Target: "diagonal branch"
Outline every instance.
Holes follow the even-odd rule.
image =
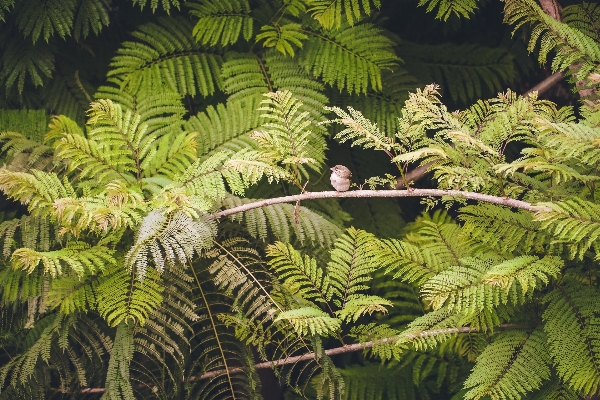
[[[372,341],[342,346],[323,351],[328,356],[349,353],[371,348],[376,345],[395,342],[401,336],[395,336]],[[406,334],[402,336],[412,340],[442,335],[454,334],[473,333],[478,332],[478,328],[468,327],[458,327],[456,328],[449,328],[433,330],[427,330],[412,334]],[[286,365],[293,364],[298,362],[311,360],[318,356],[315,352],[312,352],[301,355],[292,357],[288,357],[276,360],[254,364],[254,369],[266,369]],[[226,371],[225,369],[211,371],[198,376],[192,376],[187,379],[187,382],[210,379],[222,375],[226,373],[231,374],[241,373],[245,370],[241,368],[230,368]],[[88,388],[81,390],[81,393],[103,393],[106,388]],[[515,327],[515,324],[502,324],[496,329],[509,329]]]
[[[261,200],[213,213],[211,217],[218,218],[225,217],[250,210],[276,204],[327,198],[375,198],[384,197],[388,198],[403,197],[439,197],[448,196],[491,203],[534,212],[545,210],[546,208],[542,207],[523,201],[506,197],[495,196],[473,192],[454,190],[428,189],[411,189],[407,190],[361,190],[342,192],[331,191],[315,192],[306,192],[301,194]]]

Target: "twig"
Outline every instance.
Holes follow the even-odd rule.
[[[409,190],[361,190],[341,192],[334,191],[314,192],[306,192],[301,194],[261,200],[217,212],[211,215],[215,218],[221,218],[254,209],[282,203],[287,203],[299,201],[328,198],[375,198],[384,197],[388,198],[403,197],[436,197],[449,196],[474,200],[506,206],[535,212],[547,209],[527,202],[506,197],[502,197],[472,192],[453,190],[427,189],[411,189]]]

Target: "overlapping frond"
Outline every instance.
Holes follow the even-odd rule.
[[[548,305],[543,315],[545,323],[544,330],[548,337],[549,351],[559,376],[573,389],[585,396],[597,393],[600,386],[600,354],[599,323],[597,315],[597,305],[600,298],[597,289],[575,281],[569,280],[549,293],[545,299]]]
[[[247,42],[252,38],[253,33],[254,21],[250,14],[250,6],[247,0],[214,0],[210,1],[206,1],[201,4],[189,4],[192,10],[191,14],[199,18],[193,30],[192,34],[200,44],[213,46],[220,44],[223,46],[236,43],[241,34]]]
[[[345,89],[350,93],[365,93],[371,88],[377,91],[382,91],[381,74],[383,70],[392,70],[397,64],[399,60],[393,50],[393,42],[382,31],[371,24],[361,24],[352,27],[346,26],[334,31],[306,31],[309,38],[302,51],[299,55],[299,63],[308,71],[328,84],[333,85],[341,90]]]
[[[95,288],[98,304],[97,310],[110,326],[116,327],[120,324],[133,324],[138,323],[142,325],[148,320],[149,316],[163,301],[162,293],[164,289],[161,285],[161,277],[155,269],[147,269],[144,281],[139,280],[134,272],[129,272],[120,264],[107,269],[105,273],[99,280],[99,285]]]
[[[285,242],[290,242],[293,237],[302,242],[310,242],[314,244],[319,244],[325,247],[330,247],[341,233],[340,228],[329,220],[318,213],[304,206],[297,207],[290,204],[277,204],[251,210],[232,216],[233,221],[244,222],[249,233],[255,238],[266,239],[271,231],[275,239]],[[230,208],[258,200],[247,198],[240,198],[229,195],[221,203]]]
[[[219,74],[222,58],[218,53],[203,49],[191,36],[192,26],[188,19],[174,17],[161,19],[156,23],[143,24],[133,35],[139,41],[133,42],[124,42],[122,47],[111,63],[112,68],[107,75],[122,88],[135,93],[142,91],[146,92],[159,91],[165,86],[183,96],[199,94],[205,96],[212,95],[221,84]]]
[[[477,8],[477,0],[419,0],[419,6],[426,6],[427,12],[430,12],[437,8],[436,18],[446,20],[452,15],[460,17],[468,18],[474,13]]]
[[[407,71],[421,82],[434,82],[441,85],[444,94],[448,95],[452,101],[464,104],[488,95],[493,95],[507,87],[514,84],[517,77],[513,57],[507,48],[492,48],[473,44],[452,46],[448,44],[430,46],[403,41],[398,48],[398,54],[405,62],[405,67]]]
[[[550,359],[546,349],[546,338],[543,329],[539,328],[530,333],[519,330],[500,333],[489,346],[487,346],[479,357],[471,375],[465,382],[465,387],[470,389],[465,395],[465,399],[478,399],[489,395],[491,399],[521,398],[528,393],[541,387],[542,383],[550,378]]]
[[[339,28],[345,23],[351,26],[356,22],[363,18],[363,13],[370,16],[372,9],[372,4],[378,10],[381,6],[380,0],[364,0],[351,2],[340,0],[315,0],[310,2],[311,8],[307,11],[311,12],[313,17],[326,29]]]
[[[19,6],[15,11],[18,28],[27,36],[30,37],[34,43],[43,35],[44,40],[47,42],[52,35],[57,34],[64,39],[66,36],[70,35],[72,29],[75,9],[77,1],[71,0],[64,1],[56,0],[47,1],[41,0],[33,0],[25,2],[19,2]]]
[[[581,31],[566,24],[560,23],[545,13],[535,2],[530,0],[522,1],[515,1],[511,0],[505,2],[505,21],[515,26],[515,30],[525,24],[531,23],[533,27],[530,41],[527,50],[532,51],[540,43],[538,61],[544,63],[550,52],[555,50],[556,54],[552,62],[553,71],[564,70],[574,64],[580,64],[577,73],[582,75],[574,78],[578,80],[586,78],[589,73],[595,70],[600,62],[600,47],[596,41]]]

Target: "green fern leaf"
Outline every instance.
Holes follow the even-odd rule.
[[[465,388],[471,388],[465,395],[465,399],[478,399],[488,395],[492,400],[509,398],[519,399],[530,392],[541,387],[542,383],[550,378],[550,359],[546,350],[546,337],[542,329],[537,329],[531,333],[518,330],[500,333],[489,346],[487,346],[478,358],[472,373],[465,382]]]
[[[317,32],[305,31],[310,38],[299,55],[299,62],[308,71],[328,84],[337,86],[340,90],[346,89],[350,93],[366,93],[370,87],[376,91],[382,91],[381,70],[392,70],[399,60],[392,50],[393,42],[381,31],[371,24],[362,24],[352,27],[344,27],[335,31]]]
[[[125,42],[112,62],[108,76],[123,89],[136,93],[140,91],[154,92],[162,90],[166,84],[170,91],[175,91],[182,96],[200,94],[205,97],[214,93],[216,88],[221,86],[219,73],[222,60],[220,55],[202,49],[191,37],[192,28],[191,24],[187,19],[174,17],[159,19],[158,23],[150,23],[141,26],[133,35],[139,41],[135,42]]]
[[[44,267],[44,272],[56,277],[72,271],[80,277],[102,271],[108,266],[115,264],[116,260],[112,257],[115,252],[104,246],[96,246],[92,247],[83,242],[68,242],[65,247],[59,250],[47,252],[40,252],[27,248],[21,248],[14,251],[11,258],[14,268],[18,268],[26,271],[30,273],[34,271],[41,262]]]
[[[104,27],[109,25],[109,19],[107,5],[100,0],[84,0],[80,3],[75,15],[73,26],[73,35],[76,40],[87,37],[92,30],[97,36]]]
[[[137,279],[134,274],[129,272],[122,266],[117,265],[109,268],[99,280],[99,284],[96,288],[96,293],[98,305],[98,311],[110,326],[114,327],[120,324],[135,323],[145,324],[151,314],[161,303],[163,299],[162,294],[163,290],[158,273],[155,269],[149,269],[143,282]]]
[[[288,54],[293,58],[295,54],[292,43],[300,48],[304,47],[302,41],[306,40],[309,37],[304,33],[301,25],[296,23],[289,23],[284,25],[265,25],[261,27],[261,33],[256,36],[256,41],[258,42],[264,40],[263,46],[267,48],[271,48],[273,47],[285,56]]]
[[[0,21],[1,21],[5,22],[5,12],[10,10],[10,8],[14,6],[15,2],[15,0],[1,0],[0,3]]]
[[[122,321],[117,327],[106,376],[106,391],[103,397],[107,400],[135,400],[130,380],[130,363],[133,357],[134,348],[133,337],[133,323],[128,324]]]
[[[241,34],[247,42],[253,37],[253,31],[254,21],[250,14],[251,9],[247,0],[214,0],[210,1],[205,1],[201,4],[190,4],[192,15],[200,17],[194,28],[192,34],[199,43],[213,47],[220,43],[223,46],[237,43]]]
[[[49,45],[42,43],[37,43],[33,44],[21,38],[14,38],[7,43],[2,55],[2,70],[0,73],[0,79],[3,83],[8,93],[16,82],[19,95],[23,92],[28,76],[35,87],[44,86],[44,78],[50,78],[54,69],[55,61],[54,56]]]
[[[344,0],[313,0],[309,3],[311,7],[309,10],[314,18],[326,29],[339,28],[344,22],[351,26],[362,18],[362,14],[371,15],[371,1],[378,10],[381,6],[380,0],[343,1]]]
[[[348,322],[355,322],[362,316],[367,314],[372,315],[373,312],[387,313],[387,307],[393,306],[390,301],[378,296],[357,294],[359,295],[355,295],[349,296],[349,299],[345,303],[342,309],[336,312],[336,316],[343,321]]]
[[[35,43],[43,33],[44,40],[48,42],[49,38],[56,33],[63,39],[71,33],[71,29],[73,25],[74,11],[77,2],[73,0],[61,1],[63,0],[32,0],[25,2],[20,2],[18,7],[15,11],[17,24],[20,30]]]
[[[289,244],[277,242],[267,246],[267,255],[270,259],[268,262],[270,267],[277,272],[277,276],[282,280],[299,295],[308,300],[313,300],[327,304],[327,294],[331,285],[329,277],[322,268],[318,267],[315,259],[305,255],[303,256]]]
[[[446,20],[452,15],[460,17],[469,18],[477,8],[477,4],[476,0],[419,0],[419,6],[427,6],[427,12],[431,12],[437,7],[439,7],[435,18]]]
[[[158,9],[159,1],[162,5],[164,10],[169,14],[171,7],[175,7],[178,11],[180,8],[180,0],[132,0],[134,5],[139,5],[142,10],[148,2],[150,3],[149,7],[150,7],[153,13]]]
[[[561,379],[580,394],[587,396],[597,393],[600,387],[600,339],[599,335],[600,329],[597,313],[597,305],[600,301],[600,295],[596,289],[575,281],[569,280],[563,285],[555,289],[546,296],[545,300],[548,304],[543,316],[545,322],[544,329],[548,337],[549,351]]]
[[[293,326],[295,331],[300,335],[314,335],[327,336],[332,335],[339,329],[341,322],[339,319],[331,317],[324,312],[314,307],[305,307],[279,313],[275,321],[285,321]]]

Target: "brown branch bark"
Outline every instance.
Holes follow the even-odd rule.
[[[379,344],[390,343],[397,340],[400,336],[392,336],[394,337],[384,338],[379,340],[342,346],[324,351],[326,355],[331,356],[364,350]],[[298,356],[288,357],[281,359],[254,364],[254,369],[265,369],[280,366],[298,363],[298,362],[311,360],[318,356],[313,352]],[[465,327],[460,327],[456,328],[450,328],[424,331],[414,334],[403,335],[409,339],[415,339],[450,334],[456,334],[477,332],[477,328]],[[225,374],[225,369],[207,372],[199,376],[192,376],[186,381],[193,381],[209,379]],[[82,393],[103,393],[106,388],[87,388],[80,391]],[[230,368],[228,373],[232,374],[245,372],[243,368]],[[497,327],[501,329],[513,328],[516,324],[504,324]]]
[[[501,205],[535,212],[544,210],[545,208],[527,202],[506,197],[502,197],[472,192],[453,190],[427,189],[411,189],[407,190],[361,190],[342,192],[331,191],[317,192],[308,192],[301,194],[261,200],[217,212],[211,215],[215,218],[221,218],[254,209],[277,204],[317,199],[330,198],[376,198],[383,197],[387,198],[404,197],[435,197],[450,196]]]

